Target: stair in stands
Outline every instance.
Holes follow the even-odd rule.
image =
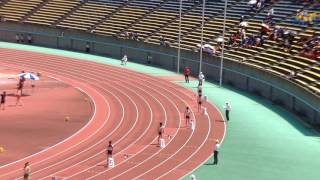
[[[119,37],[123,32],[128,31],[128,29],[132,27],[138,23],[144,20],[144,18],[148,16],[152,13],[160,8],[168,2],[168,0],[162,0],[164,1],[160,3],[156,8],[152,9],[146,14],[140,18],[138,19],[133,23],[128,26],[118,33],[117,33],[116,37],[117,36]]]
[[[77,6],[73,7],[70,11],[59,18],[52,24],[52,26],[56,26],[56,25],[67,17],[82,6],[82,5],[86,3],[85,1],[80,1],[80,2]]]
[[[166,23],[162,25],[157,29],[156,29],[149,35],[143,40],[146,42],[148,42],[152,36],[153,36],[159,32],[163,29],[167,27],[170,24],[178,19],[179,19],[179,14],[178,14],[175,16],[176,17],[170,20]],[[184,16],[182,15],[186,14],[196,8],[201,4],[199,3],[197,3],[195,4],[186,10],[184,12],[183,10],[181,15]]]
[[[47,1],[42,1],[42,3],[41,3],[35,8],[31,11],[24,17],[23,18],[20,22],[22,23],[27,19],[33,14],[40,9],[46,4],[49,2]]]
[[[125,2],[124,1],[123,5],[114,10],[111,14],[107,15],[102,19],[92,26],[89,30],[90,32],[94,32],[95,28],[101,24],[105,21],[107,20],[122,9],[132,2],[134,0],[129,0]]]

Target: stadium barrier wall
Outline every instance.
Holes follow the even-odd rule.
[[[15,42],[15,34],[24,34],[26,42],[26,34],[31,34],[33,38],[32,45],[84,52],[87,43],[90,45],[90,53],[120,59],[125,54],[129,56],[129,61],[133,61],[139,63],[146,64],[148,55],[152,57],[151,65],[158,66],[175,72],[177,68],[177,49],[168,47],[163,47],[148,43],[103,36],[86,32],[75,31],[51,27],[27,24],[22,24],[6,22],[0,24],[0,41]],[[302,119],[311,124],[316,125],[320,125],[320,98],[306,89],[292,82],[288,81],[285,77],[281,77],[256,68],[245,65],[238,61],[231,59],[225,58],[223,72],[223,84],[231,86],[235,88],[270,100],[275,104],[295,113]],[[203,59],[202,72],[206,75],[206,79],[216,82],[219,82],[220,57],[211,56],[204,54]],[[199,69],[199,52],[181,50],[180,73],[186,65],[191,68],[192,75],[197,76]]]

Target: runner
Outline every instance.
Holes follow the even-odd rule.
[[[201,72],[200,72],[198,77],[199,83],[199,85],[202,85],[204,80],[205,80],[205,77],[203,73]]]
[[[109,141],[109,144],[107,148],[107,168],[109,165],[109,158],[112,158],[113,150],[113,148],[112,141]]]
[[[198,97],[198,112],[201,112],[202,104],[202,99],[199,95]]]
[[[5,110],[6,94],[6,91],[4,91],[1,95],[0,108],[2,107],[2,110]]]
[[[23,172],[24,170],[24,175],[23,176],[24,180],[28,180],[30,176],[30,169],[29,162],[26,162],[24,166]]]
[[[19,77],[19,82],[17,86],[17,95],[20,90],[20,92],[21,96],[23,92],[24,83],[25,81],[26,80],[24,76],[20,76],[22,77]],[[24,73],[24,71],[20,72],[23,73]]]
[[[190,119],[191,111],[189,107],[186,107],[185,113],[186,127],[189,127]]]
[[[198,95],[201,99],[202,95],[202,85],[198,85]]]
[[[162,122],[160,122],[160,125],[158,131],[158,143],[160,146],[160,139],[163,138],[164,131],[164,127]]]

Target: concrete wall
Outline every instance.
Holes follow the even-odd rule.
[[[91,49],[91,53],[102,55],[115,58],[121,58],[124,54],[128,54],[129,60],[144,64],[146,63],[148,54],[152,55],[152,64],[169,70],[176,71],[177,67],[177,49],[161,47],[160,46],[131,40],[126,40],[102,36],[86,32],[75,31],[43,26],[25,24],[8,23],[0,23],[0,40],[11,42],[15,42],[15,34],[19,33],[32,34],[34,39],[33,44],[36,45],[78,51],[85,51],[85,45],[89,42]],[[259,96],[262,98],[266,98],[283,107],[297,114],[306,121],[312,124],[320,124],[320,98],[314,94],[282,77],[277,76],[262,70],[250,67],[232,59],[226,59],[224,62],[223,83],[236,87],[236,88]],[[219,76],[220,58],[204,55],[203,60],[202,72],[206,75],[206,79],[217,82],[219,81]],[[195,52],[181,50],[180,72],[185,65],[190,67],[193,75],[197,75],[199,70],[199,53]]]

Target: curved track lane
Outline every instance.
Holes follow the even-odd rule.
[[[204,103],[208,109],[209,117],[196,112],[192,113],[197,123],[195,132],[185,128],[183,116],[184,109],[188,105],[193,110],[197,110],[195,97],[193,92],[162,79],[131,71],[126,69],[63,57],[8,49],[0,49],[1,63],[6,66],[20,68],[22,64],[25,70],[40,71],[80,88],[90,96],[95,103],[95,114],[90,123],[76,134],[59,144],[25,159],[0,167],[0,179],[6,179],[21,178],[21,169],[25,161],[31,161],[32,179],[49,179],[53,176],[71,179],[124,179],[138,178],[143,179],[165,179],[169,177],[175,179],[182,177],[205,160],[211,155],[215,139],[222,139],[224,135],[224,123],[220,114],[210,103]],[[107,140],[114,140],[116,168],[110,169],[105,168],[106,158],[105,151]],[[166,122],[165,133],[172,138],[166,137],[167,145],[163,150],[155,145],[157,137],[157,129],[160,122]],[[123,157],[128,154],[128,158]]]

